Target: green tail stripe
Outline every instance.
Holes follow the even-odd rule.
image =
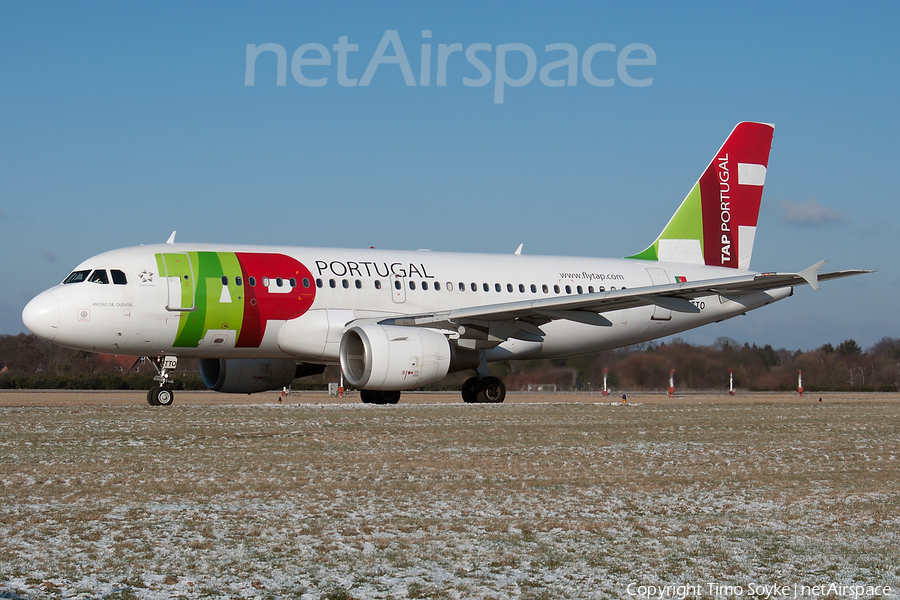
[[[647,260],[658,260],[659,241],[663,239],[694,239],[699,240],[702,250],[704,245],[702,210],[700,185],[698,181],[653,244],[640,253],[624,258]]]

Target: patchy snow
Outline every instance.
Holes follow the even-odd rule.
[[[815,585],[832,583],[892,586],[892,598],[900,596],[900,489],[897,484],[900,449],[900,406],[884,404],[841,406],[626,406],[598,405],[505,405],[493,407],[340,405],[176,407],[164,411],[138,407],[0,409],[0,479],[4,500],[0,508],[0,598],[613,598],[628,597],[627,586],[724,584],[749,589],[750,584]],[[734,597],[720,591],[705,597]]]

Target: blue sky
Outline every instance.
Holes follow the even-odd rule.
[[[547,3],[304,2],[230,3],[2,3],[0,7],[0,235],[4,282],[0,292],[0,333],[22,332],[21,309],[32,296],[60,281],[77,262],[116,247],[164,241],[174,229],[181,241],[511,252],[524,241],[525,253],[619,257],[641,251],[655,238],[734,125],[745,119],[777,124],[751,268],[794,272],[826,258],[826,269],[868,268],[878,273],[802,290],[775,306],[682,336],[695,343],[711,343],[719,336],[801,350],[853,338],[868,347],[883,336],[900,337],[896,309],[900,286],[900,199],[897,187],[900,5],[889,3],[762,2],[753,4],[617,2]],[[416,82],[420,82],[422,44],[431,45],[430,86],[407,86],[399,64],[380,64],[367,86],[344,87],[338,83],[337,51],[329,65],[301,65],[304,77],[328,79],[321,87],[302,86],[292,75],[291,58],[302,44],[320,44],[330,51],[343,35],[359,49],[347,54],[346,77],[361,80],[386,31],[396,31]],[[565,54],[545,52],[548,44],[571,44],[581,55],[594,44],[612,44],[617,51],[596,53],[593,76],[614,81],[610,87],[590,86],[579,67],[575,86],[550,87],[540,82],[540,68]],[[496,46],[522,43],[535,51],[537,72],[526,86],[503,86],[503,104],[496,103]],[[476,54],[492,71],[489,85],[466,86],[481,75],[461,51],[448,57],[446,86],[436,86],[438,44],[491,44],[491,51]],[[650,46],[657,64],[627,66],[628,77],[653,80],[651,86],[631,87],[618,75],[616,56],[630,43]],[[286,85],[277,86],[275,53],[257,58],[254,86],[245,85],[247,45],[279,44],[287,55]],[[512,79],[525,75],[524,53],[509,51],[505,70]]]

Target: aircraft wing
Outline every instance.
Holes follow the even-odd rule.
[[[654,305],[677,312],[696,313],[701,311],[690,300],[715,294],[734,300],[751,293],[808,284],[817,290],[819,282],[872,272],[864,270],[849,270],[818,274],[824,260],[798,273],[757,273],[723,278],[564,296],[469,307],[391,318],[379,322],[386,324],[456,329],[459,325],[492,326],[504,321],[508,326],[501,328],[491,327],[492,334],[501,330],[500,338],[539,339],[545,334],[539,328],[542,324],[559,319],[600,326],[613,325],[602,313],[643,306]]]

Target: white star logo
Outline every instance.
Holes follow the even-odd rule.
[[[153,273],[145,269],[139,274],[142,283],[151,282],[153,281]]]

